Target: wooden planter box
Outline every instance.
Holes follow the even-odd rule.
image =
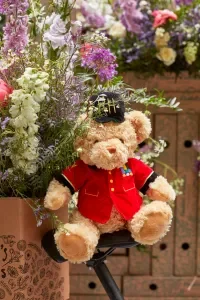
[[[60,264],[55,263],[51,258],[49,258],[41,247],[41,239],[43,235],[51,226],[47,221],[40,227],[36,227],[36,221],[32,210],[23,199],[15,198],[0,198],[0,272],[0,299],[11,300],[65,300],[69,299],[69,276],[68,263]],[[67,215],[65,208],[64,215]]]

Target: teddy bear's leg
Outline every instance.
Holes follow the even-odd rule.
[[[70,223],[65,224],[64,227],[68,232],[65,232],[61,229],[56,232],[54,236],[57,247],[61,255],[68,260],[73,263],[79,263],[84,262],[90,259],[93,255],[99,239],[100,233],[98,229],[90,220],[85,218],[76,210],[73,214]]]
[[[138,242],[142,244],[151,245],[159,241],[163,237],[164,237],[168,230],[171,224],[172,218],[172,210],[169,205],[163,202],[159,201],[155,201],[141,208],[140,211],[135,214],[132,220],[128,222],[128,229],[131,233],[133,238]]]

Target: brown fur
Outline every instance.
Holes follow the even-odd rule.
[[[142,207],[134,216],[132,220],[126,222],[114,207],[108,222],[104,224],[95,223],[90,220],[85,218],[75,209],[69,222],[64,226],[68,233],[64,233],[62,229],[58,230],[55,235],[55,239],[58,249],[63,256],[73,262],[83,262],[89,260],[93,255],[101,233],[112,232],[126,228],[130,231],[134,239],[142,244],[153,244],[163,237],[169,229],[172,218],[172,209],[164,202],[175,199],[175,194],[172,188],[168,183],[164,177],[160,176],[150,185],[147,194],[153,200],[159,200]],[[91,119],[89,122],[89,128],[86,136],[77,138],[75,144],[75,148],[79,150],[81,160],[90,165],[95,165],[99,168],[110,170],[121,167],[133,156],[138,144],[148,137],[151,131],[151,125],[149,120],[142,112],[134,111],[126,114],[124,123],[114,123],[112,122],[103,124],[97,123]],[[57,209],[67,203],[71,196],[69,190],[55,181],[51,181],[45,200],[45,207],[53,210]],[[82,119],[86,118],[82,115]]]

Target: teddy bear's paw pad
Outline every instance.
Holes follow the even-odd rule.
[[[161,238],[165,235],[168,230],[169,226],[171,222],[171,218],[169,214],[158,212],[154,212],[156,213],[150,213],[144,223],[140,230],[137,234],[136,240],[143,244],[147,244],[151,245],[155,243]]]
[[[83,237],[80,236],[75,234],[68,234],[62,233],[57,239],[57,243],[58,249],[59,249],[62,256],[72,262],[83,262],[90,258],[88,256],[88,251],[86,243]]]
[[[44,206],[49,209],[54,210],[55,210],[59,209],[62,205],[63,207],[64,199],[61,195],[61,197],[55,196],[57,197],[53,197],[49,200],[51,201],[47,201],[45,198]]]

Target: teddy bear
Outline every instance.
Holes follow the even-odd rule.
[[[53,178],[49,185],[44,201],[44,205],[47,209],[56,210],[69,203],[73,193],[78,192],[77,208],[73,212],[68,223],[64,225],[64,229],[57,229],[54,235],[56,246],[63,257],[73,263],[80,263],[88,261],[93,255],[101,234],[110,233],[124,229],[129,230],[134,240],[143,245],[152,245],[160,240],[169,230],[172,219],[172,208],[166,203],[175,199],[175,191],[163,176],[158,175],[155,171],[134,156],[135,151],[140,143],[149,137],[151,130],[150,120],[142,112],[133,110],[126,112],[124,101],[119,93],[109,92],[102,92],[91,96],[90,101],[95,109],[100,112],[89,116],[89,126],[84,136],[77,137],[74,147],[79,150],[79,159],[71,166],[67,167],[58,175]],[[144,205],[142,195],[147,195],[152,201],[148,204]]]

